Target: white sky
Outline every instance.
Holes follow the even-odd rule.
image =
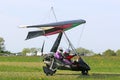
[[[86,24],[78,26],[78,27],[68,31],[67,33],[70,39],[75,47],[83,47],[98,53],[103,51],[107,49],[110,49],[115,50],[120,49],[120,36],[119,38],[120,30],[120,0],[1,0],[0,3],[0,37],[3,37],[5,40],[6,49],[12,52],[17,52],[22,51],[22,49],[26,47],[28,48],[35,47],[40,48],[44,39],[46,39],[46,47],[44,47],[48,50],[51,48],[53,41],[57,35],[51,36],[49,38],[41,37],[37,38],[26,41],[25,40],[27,33],[27,32],[32,29],[25,29],[17,28],[21,25],[30,25],[47,23],[51,22],[55,22],[53,15],[50,11],[51,6],[53,6],[57,17],[58,22],[59,21],[72,20],[78,19],[82,19],[86,20]],[[84,26],[84,31],[82,35],[81,39],[78,44],[78,42],[81,31]],[[63,44],[61,44],[62,47],[66,47],[63,41]],[[75,33],[79,33],[78,35]]]

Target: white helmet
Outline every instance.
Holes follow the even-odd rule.
[[[66,53],[70,53],[70,49],[66,49],[65,51]]]
[[[58,50],[61,54],[63,52],[63,48],[60,47]]]

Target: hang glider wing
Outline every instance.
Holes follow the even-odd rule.
[[[29,32],[26,39],[29,39],[34,38],[39,36],[43,36],[41,35],[46,36],[51,35],[62,32],[63,31],[65,31],[75,27],[81,24],[86,23],[86,21],[81,19],[80,20],[76,20],[66,21],[59,22],[46,24],[40,25],[26,26],[24,27],[27,28],[38,28],[42,30],[37,31],[33,31]]]

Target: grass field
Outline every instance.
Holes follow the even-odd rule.
[[[15,57],[16,56],[11,57],[7,56],[5,57],[1,56],[0,59],[0,80],[120,80],[120,57],[118,56],[110,57],[100,56],[84,57],[83,58],[85,61],[86,62],[90,65],[91,69],[88,76],[85,76],[81,75],[81,72],[65,70],[59,70],[52,76],[47,76],[43,73],[42,66],[45,65],[42,61],[42,58],[38,57],[25,57],[21,56]]]

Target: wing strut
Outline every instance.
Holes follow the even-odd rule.
[[[65,32],[63,31],[64,34],[69,44],[69,45],[74,53],[77,54],[78,54],[75,48],[69,39]]]

